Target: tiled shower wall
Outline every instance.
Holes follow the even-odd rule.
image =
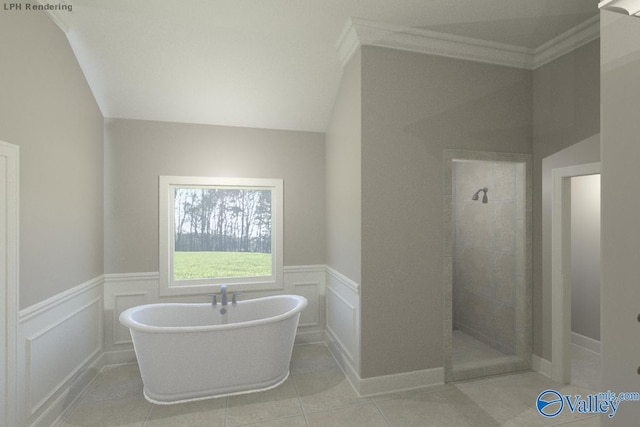
[[[474,161],[453,161],[453,216],[454,220],[453,303],[453,327],[462,331],[506,354],[513,355],[516,351],[516,293],[518,281],[524,281],[525,270],[522,262],[524,249],[525,205],[525,166],[521,163]],[[478,201],[473,201],[472,196],[477,190],[487,186],[488,204],[482,203],[482,191]]]

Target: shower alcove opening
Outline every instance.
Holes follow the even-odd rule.
[[[451,381],[530,369],[532,348],[532,292],[531,255],[532,181],[531,155],[523,154],[445,150],[444,227],[444,332],[445,380]]]

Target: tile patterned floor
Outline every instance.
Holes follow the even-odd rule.
[[[571,374],[572,384],[593,390],[600,390],[601,380],[601,360],[600,355],[572,344]]]
[[[471,364],[475,364],[482,360],[500,358],[508,356],[503,353],[459,330],[454,330],[453,333],[452,361],[454,367],[458,367]]]
[[[296,346],[292,357],[291,376],[282,386],[266,392],[214,399],[192,403],[164,406],[150,404],[142,397],[142,385],[137,364],[106,367],[92,384],[83,398],[69,415],[58,425],[65,427],[82,427],[133,426],[137,427],[212,426],[230,427],[235,426],[275,427],[358,426],[374,427],[405,426],[479,426],[538,426],[557,425],[576,427],[600,426],[598,417],[579,417],[563,413],[550,422],[535,411],[535,399],[542,390],[553,388],[571,394],[588,392],[578,385],[561,386],[534,372],[528,372],[446,384],[410,391],[363,398],[357,395],[342,373],[326,347],[322,344]]]

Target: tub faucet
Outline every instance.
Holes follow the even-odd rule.
[[[233,292],[232,295],[232,305],[236,305],[237,303],[237,297],[241,294],[238,292]]]
[[[221,304],[224,306],[226,306],[228,301],[227,294],[227,286],[222,284],[220,289],[221,291]]]
[[[212,307],[215,307],[217,304],[217,295],[215,293],[206,294],[211,297],[212,297]]]

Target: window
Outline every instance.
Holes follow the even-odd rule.
[[[161,176],[159,182],[159,195],[160,295],[172,295],[216,292],[221,284],[228,284],[239,290],[260,290],[282,288],[283,204],[282,180],[268,179],[217,178]]]

